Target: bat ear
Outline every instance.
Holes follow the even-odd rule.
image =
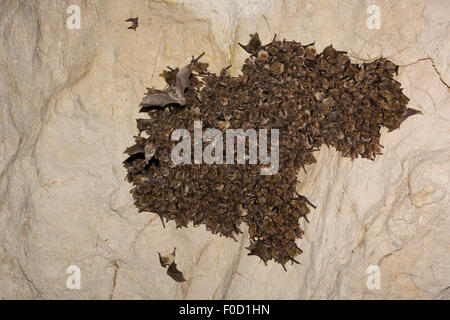
[[[248,44],[246,45],[239,43],[237,44],[243,48],[247,53],[251,54],[255,54],[258,49],[261,45],[261,41],[260,41],[258,33],[257,33],[250,35],[251,38]]]

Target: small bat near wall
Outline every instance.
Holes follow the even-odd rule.
[[[173,92],[165,93],[157,93],[149,94],[145,96],[140,104],[141,108],[140,112],[146,112],[148,108],[155,107],[164,107],[169,104],[178,104],[182,106],[186,104],[185,95],[185,91],[189,84],[189,79],[192,73],[193,66],[204,54],[203,52],[199,57],[195,59],[193,58],[191,62],[176,73],[176,86],[173,91],[173,88],[169,88]],[[171,71],[175,73],[175,70]]]
[[[132,25],[126,29],[130,29],[136,31],[136,30],[138,26],[138,20],[139,18],[138,17],[134,18],[130,18],[124,21],[128,22],[132,22]]]
[[[184,277],[182,272],[177,269],[177,266],[175,262],[175,254],[176,248],[174,248],[173,252],[167,255],[168,256],[163,256],[162,257],[160,253],[158,253],[161,266],[165,268],[168,266],[167,273],[171,278],[178,282],[182,282],[186,281]]]

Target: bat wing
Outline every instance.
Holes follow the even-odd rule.
[[[144,97],[144,98],[140,104],[141,108],[141,112],[143,111],[142,108],[158,106],[163,107],[168,104],[172,104],[174,103],[178,104],[181,103],[177,100],[172,98],[166,94],[160,93],[154,93],[156,94],[151,94]]]
[[[423,114],[422,111],[417,110],[412,108],[407,108],[404,115],[403,114],[402,121],[403,121],[407,119],[407,118],[416,114]]]
[[[186,281],[181,271],[178,270],[175,262],[173,262],[169,267],[167,271],[167,274],[176,281],[178,282],[182,282]]]
[[[185,90],[188,86],[189,82],[189,78],[192,72],[192,64],[189,64],[185,66],[176,74],[177,90],[178,94],[181,100],[184,100],[184,92]]]
[[[144,151],[144,146],[139,144],[136,144],[126,149],[124,153],[126,153],[131,156],[136,154],[139,153],[143,153]]]

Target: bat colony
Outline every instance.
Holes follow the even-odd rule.
[[[331,45],[318,54],[312,44],[304,45],[294,41],[281,41],[274,39],[266,45],[261,44],[258,34],[254,34],[247,45],[240,45],[249,55],[242,68],[242,75],[231,77],[225,67],[219,75],[208,72],[208,64],[199,62],[200,56],[181,68],[165,70],[162,75],[169,86],[163,90],[149,89],[140,106],[140,111],[148,114],[148,119],[137,119],[138,134],[135,138],[135,144],[126,150],[128,157],[124,162],[128,181],[134,185],[131,192],[139,212],[147,211],[158,214],[162,221],[174,221],[177,227],[203,224],[209,232],[236,239],[241,232],[240,223],[248,224],[249,243],[249,255],[257,255],[265,264],[271,259],[285,267],[286,262],[298,263],[295,258],[302,253],[296,242],[304,233],[299,224],[300,217],[306,219],[311,207],[315,208],[307,198],[297,192],[299,170],[316,161],[313,155],[322,145],[335,148],[344,157],[373,159],[381,154],[380,127],[387,127],[391,131],[399,128],[401,123],[410,116],[421,112],[407,107],[409,100],[402,92],[401,84],[393,78],[399,68],[388,60],[381,58],[369,63],[359,64],[352,63],[345,52],[337,51]],[[279,170],[275,175],[266,176],[258,174],[263,164],[249,165],[227,164],[196,164],[174,165],[169,158],[175,143],[171,138],[172,131],[184,127],[193,135],[195,121],[202,121],[204,128],[237,129],[279,129]],[[170,276],[177,281],[184,280],[173,262],[164,262]]]

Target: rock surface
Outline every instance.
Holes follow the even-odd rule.
[[[69,30],[66,26],[67,10],[73,1],[3,0],[0,6],[0,231],[0,299],[198,299],[386,299],[450,299],[450,102],[449,87],[450,5],[447,0],[357,2],[348,0],[308,1],[161,1],[74,1],[81,8],[81,30]],[[423,111],[423,116],[410,117],[398,130],[382,136],[385,153],[374,161],[344,159],[333,149],[323,148],[316,156],[318,163],[308,167],[308,174],[299,173],[299,190],[319,207],[310,214],[305,236],[300,245],[305,253],[298,257],[301,265],[288,265],[287,273],[276,263],[265,265],[256,257],[247,255],[248,238],[246,232],[237,242],[210,234],[203,228],[176,229],[172,221],[163,229],[159,217],[151,213],[137,214],[125,178],[123,149],[132,144],[139,103],[147,86],[164,87],[163,79],[157,76],[167,65],[179,66],[203,51],[214,72],[232,63],[231,73],[238,74],[246,55],[237,44],[256,31],[266,43],[277,33],[278,37],[308,43],[315,41],[318,52],[331,43],[337,50],[346,50],[354,61],[367,61],[382,56],[401,66],[398,77],[413,108]],[[188,281],[180,284],[170,279],[159,264],[158,253],[169,252],[177,246],[177,263]],[[80,290],[66,288],[67,267],[77,265],[82,273]],[[381,9],[381,29],[368,29],[366,21],[371,15],[366,9],[373,4]],[[380,266],[381,289],[368,289],[369,265]],[[129,30],[125,18],[139,16],[138,31]]]

